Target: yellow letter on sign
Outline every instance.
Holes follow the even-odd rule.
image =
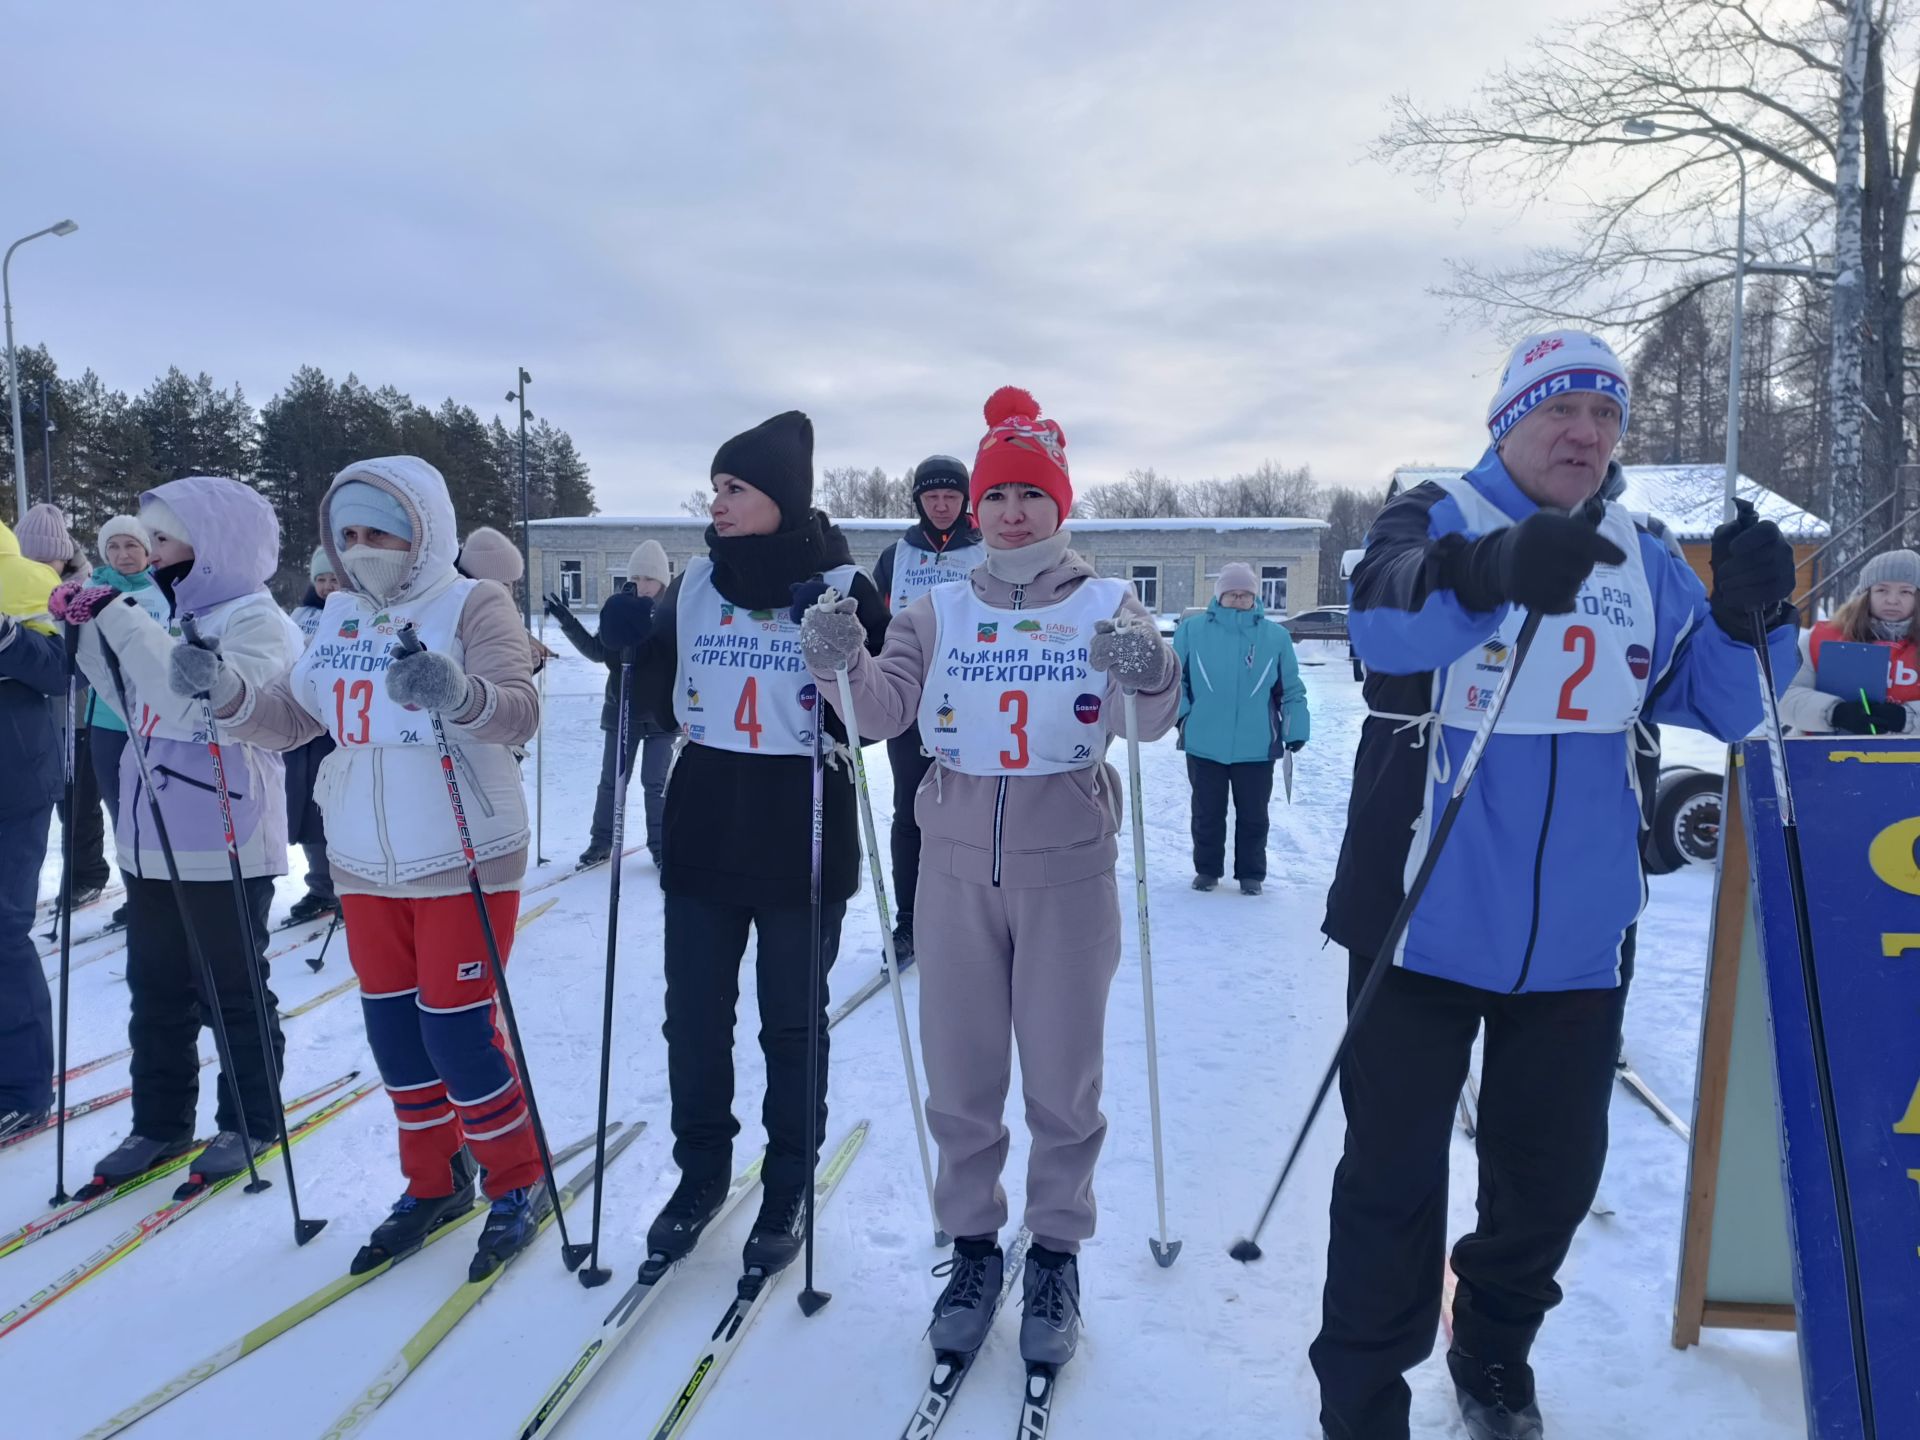
[[[1888,826],[1875,837],[1869,848],[1869,861],[1874,872],[1883,882],[1905,894],[1920,896],[1920,863],[1916,863],[1916,842],[1920,840],[1920,817],[1912,817]]]

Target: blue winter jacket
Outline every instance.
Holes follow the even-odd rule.
[[[1503,993],[1617,986],[1623,937],[1646,901],[1639,847],[1640,812],[1626,752],[1639,732],[1494,733],[1395,962],[1417,971]],[[1366,956],[1377,954],[1404,895],[1412,838],[1424,811],[1436,820],[1474,732],[1450,725],[1406,723],[1438,708],[1446,667],[1492,637],[1508,611],[1469,612],[1446,584],[1447,556],[1473,538],[1458,501],[1431,481],[1396,497],[1376,519],[1350,583],[1349,635],[1369,671],[1364,691],[1369,710],[1356,756],[1349,820],[1322,930],[1337,943]],[[1745,736],[1763,720],[1756,654],[1713,622],[1704,588],[1658,521],[1637,515],[1635,527],[1653,597],[1656,639],[1643,685],[1642,721],[1692,726],[1728,742]],[[1512,524],[1536,511],[1491,449],[1464,479]],[[1768,635],[1776,677],[1783,688],[1796,670],[1797,628],[1789,619]],[[1622,489],[1616,469],[1601,492],[1610,498]]]
[[[1289,633],[1266,617],[1262,607],[1240,612],[1214,599],[1205,612],[1183,620],[1176,629],[1172,645],[1180,660],[1183,680],[1179,712],[1185,750],[1191,755],[1225,765],[1272,759],[1281,743],[1308,740],[1310,732],[1307,698]],[[1276,689],[1280,722],[1276,734]]]

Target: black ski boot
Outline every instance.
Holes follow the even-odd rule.
[[[336,897],[309,892],[291,907],[288,913],[288,924],[305,923],[338,911],[340,905]]]
[[[1004,1274],[1005,1256],[995,1236],[961,1237],[956,1241],[952,1257],[934,1270],[934,1274],[948,1276],[946,1287],[935,1305],[928,1338],[936,1355],[951,1354],[970,1355],[978,1351],[990,1330]]]
[[[1029,1366],[1041,1365],[1057,1369],[1074,1357],[1081,1329],[1080,1288],[1076,1256],[1034,1244],[1029,1250],[1023,1272],[1023,1315],[1020,1334],[1020,1353]]]
[[[1210,892],[1217,888],[1220,877],[1201,874],[1197,874],[1192,882],[1192,887],[1195,891]]]
[[[469,1271],[469,1282],[476,1282],[484,1279],[529,1246],[537,1236],[541,1221],[551,1208],[550,1194],[543,1183],[513,1189],[493,1199]]]
[[[913,920],[911,914],[901,916],[893,931],[896,970],[903,974],[913,965],[915,958],[915,944]]]
[[[33,1110],[22,1109],[16,1110],[0,1111],[0,1146],[22,1139],[45,1128],[50,1111],[46,1109]]]
[[[690,1253],[724,1201],[729,1187],[724,1172],[705,1177],[683,1174],[677,1188],[650,1226],[647,1239],[647,1264],[664,1266],[676,1263]]]
[[[1515,1365],[1482,1361],[1454,1347],[1447,1352],[1447,1363],[1470,1440],[1544,1440],[1543,1420],[1537,1404],[1531,1367],[1523,1362]]]
[[[576,869],[585,870],[607,862],[611,857],[611,842],[595,840],[581,853],[576,862]]]
[[[386,1264],[399,1262],[421,1248],[433,1233],[461,1219],[471,1211],[475,1202],[476,1165],[464,1147],[453,1156],[452,1167],[454,1190],[446,1196],[421,1198],[405,1192],[394,1205],[388,1217],[373,1229],[368,1243],[363,1246],[350,1264],[350,1274],[358,1275]]]
[[[743,1267],[773,1275],[791,1264],[801,1250],[805,1205],[805,1182],[796,1186],[765,1189],[761,1208],[743,1248]]]
[[[169,1163],[192,1152],[200,1143],[190,1137],[176,1141],[159,1141],[132,1133],[95,1165],[93,1178],[76,1193],[77,1199],[89,1199],[113,1189],[126,1182]]]

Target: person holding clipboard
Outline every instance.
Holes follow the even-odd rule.
[[[1920,733],[1920,616],[1915,607],[1920,591],[1920,553],[1900,549],[1873,557],[1863,566],[1854,592],[1830,619],[1816,623],[1802,640],[1802,665],[1780,703],[1781,719],[1802,734],[1842,732],[1863,736]]]

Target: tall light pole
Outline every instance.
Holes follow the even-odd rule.
[[[530,633],[532,628],[530,599],[534,578],[531,571],[529,534],[530,516],[527,459],[527,425],[528,413],[525,401],[525,390],[532,377],[523,367],[517,367],[517,383],[515,391],[508,392],[505,399],[518,405],[521,521],[521,546],[523,565],[523,623]]]
[[[43,454],[46,503],[50,505],[55,503],[52,457],[52,437],[57,427],[53,421],[50,408],[50,381],[43,378],[40,384],[40,416],[42,423]]]
[[[10,290],[10,263],[14,252],[24,244],[46,235],[63,237],[74,233],[78,227],[72,219],[64,219],[58,223],[20,238],[9,247],[0,263],[0,297],[4,297],[5,331],[11,413],[14,476],[17,504],[16,521],[24,515],[28,507],[27,482],[23,447],[17,361],[13,332]]]
[[[1642,137],[1652,137],[1658,134],[1709,139],[1726,147],[1738,166],[1738,206],[1727,406],[1723,520],[1733,520],[1738,479],[1743,343],[1744,281],[1747,269],[1746,236],[1748,179],[1744,150],[1738,143],[1715,131],[1679,128],[1644,119],[1634,119],[1623,123],[1625,132]]]

